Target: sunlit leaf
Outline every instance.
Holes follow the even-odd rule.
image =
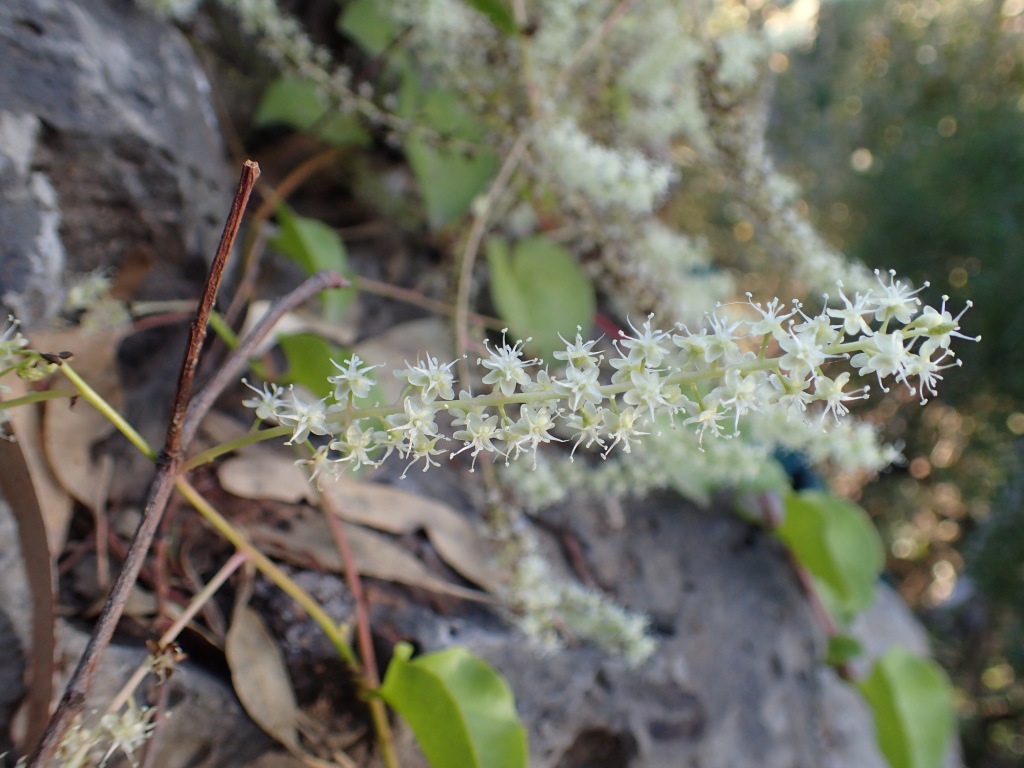
[[[334,230],[322,222],[297,215],[285,205],[278,207],[277,216],[280,229],[278,234],[271,242],[272,247],[297,262],[309,276],[319,270],[331,270],[346,274],[348,270],[346,249],[341,239]],[[354,288],[328,290],[323,293],[324,318],[332,322],[339,322],[354,296]]]
[[[504,679],[487,664],[464,648],[458,647],[410,660],[413,647],[399,642],[379,692],[382,698],[404,718],[413,731],[424,754],[434,768],[526,768],[528,761],[526,734],[516,712],[513,694]]]
[[[876,661],[869,676],[858,685],[873,710],[879,745],[892,768],[940,768],[954,733],[956,723],[952,686],[944,671],[933,661],[918,656],[900,647],[894,647]]]
[[[568,340],[574,339],[578,325],[587,330],[592,323],[596,302],[593,286],[586,274],[569,252],[561,246],[545,238],[531,238],[518,242],[510,254],[508,243],[495,237],[488,242],[487,255],[490,268],[490,290],[499,315],[507,323],[514,336],[524,339],[531,337],[530,348],[551,361],[553,352],[565,346],[559,335]]]
[[[845,623],[857,613],[867,608],[874,600],[876,582],[884,563],[884,550],[880,537],[866,512],[855,504],[820,491],[804,491],[790,494],[785,499],[785,519],[777,532],[801,563],[814,577],[824,600],[837,619]]]

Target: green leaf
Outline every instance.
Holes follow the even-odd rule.
[[[356,42],[370,55],[377,56],[384,52],[402,31],[402,27],[381,10],[381,3],[377,0],[355,0],[346,5],[338,20],[338,30]]]
[[[498,30],[507,35],[517,34],[518,29],[509,6],[501,0],[464,0],[465,3],[484,14]]]
[[[405,142],[404,148],[426,208],[429,224],[438,230],[466,212],[475,198],[486,186],[497,170],[498,158],[494,153],[476,146],[484,133],[477,117],[465,109],[456,92],[450,90],[425,88],[414,66],[408,61],[401,70],[397,110],[400,115],[430,130],[410,132]]]
[[[805,491],[786,495],[785,503],[785,519],[777,532],[803,566],[814,576],[822,597],[838,621],[845,624],[857,613],[868,607],[874,600],[876,582],[884,564],[884,550],[880,537],[866,512],[858,506],[840,498],[818,491]]]
[[[326,143],[336,147],[363,146],[369,142],[369,136],[354,114],[328,111],[321,99],[314,84],[306,80],[284,77],[272,82],[267,88],[253,117],[254,124],[258,126],[282,124],[299,131],[310,133]]]
[[[325,111],[314,85],[310,82],[294,78],[282,77],[270,83],[263,95],[253,117],[254,124],[260,126],[283,124],[300,131],[307,131],[323,116]]]
[[[281,384],[299,384],[305,387],[319,399],[328,396],[333,390],[333,386],[327,381],[327,377],[335,375],[339,372],[331,363],[331,359],[341,363],[351,354],[331,344],[321,337],[312,333],[304,332],[279,336],[278,343],[285,355],[287,363],[287,368],[279,379]]]
[[[933,661],[917,656],[903,648],[894,647],[876,661],[869,676],[857,685],[873,710],[879,745],[892,768],[940,768],[954,733],[956,721],[952,686],[944,671]]]
[[[399,642],[378,694],[405,719],[414,733],[426,758],[436,768],[525,768],[529,766],[526,733],[517,715],[513,694],[505,681],[494,669],[464,648],[458,647],[419,657],[411,661],[412,646]]]
[[[347,254],[343,242],[334,230],[322,222],[314,219],[298,216],[288,206],[280,205],[277,212],[277,217],[280,228],[279,232],[270,242],[271,246],[300,265],[308,276],[320,270],[330,270],[347,274]],[[355,294],[354,288],[328,290],[324,292],[323,305],[325,319],[331,322],[339,322]]]
[[[825,663],[833,666],[845,663],[862,654],[864,650],[862,644],[855,638],[849,635],[841,634],[828,637],[828,647],[826,655]]]
[[[538,237],[519,241],[510,255],[508,243],[498,237],[489,240],[486,249],[490,271],[490,291],[499,315],[509,326],[514,335],[522,339],[532,338],[529,348],[551,362],[553,352],[565,347],[559,335],[572,341],[579,325],[587,329],[592,323],[596,302],[593,286],[583,270],[569,252],[561,246],[546,238]]]

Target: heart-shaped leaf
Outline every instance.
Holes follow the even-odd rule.
[[[876,582],[884,563],[884,550],[880,537],[866,512],[857,505],[835,496],[817,490],[789,494],[785,500],[785,519],[777,532],[803,566],[813,575],[825,601],[836,619],[845,624],[857,613],[867,608],[873,602]]]
[[[952,685],[945,673],[934,661],[920,657],[903,648],[894,647],[876,661],[869,676],[858,686],[873,710],[879,746],[893,768],[940,768],[954,733],[956,724]]]
[[[347,253],[341,238],[332,228],[317,220],[300,216],[283,204],[278,208],[277,215],[280,231],[270,243],[273,247],[299,264],[308,276],[320,270],[330,270],[345,274],[348,270]],[[354,288],[325,290],[323,302],[325,320],[339,323],[354,295]]]
[[[490,268],[490,291],[500,317],[507,322],[514,335],[522,339],[532,338],[529,348],[551,362],[553,352],[566,346],[560,337],[572,340],[578,326],[589,328],[592,322],[596,304],[593,285],[581,267],[565,248],[545,238],[538,237],[519,241],[511,252],[506,241],[495,237],[488,242],[487,255]]]
[[[505,680],[490,666],[464,648],[457,647],[411,660],[412,646],[399,642],[378,693],[411,727],[425,756],[434,768],[526,768],[528,761],[526,732],[517,715],[513,694]]]

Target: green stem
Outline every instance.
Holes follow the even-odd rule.
[[[218,312],[211,312],[209,319],[209,325],[212,329],[230,349],[234,350],[238,348],[240,343],[238,336],[230,326]]]
[[[362,671],[346,636],[347,626],[336,624],[317,602],[264,554],[254,546],[217,511],[185,478],[179,476],[175,481],[175,487],[212,526],[238,550],[244,553],[258,570],[303,608],[327,635],[346,664],[358,679],[362,679]]]
[[[152,461],[156,461],[157,453],[135,429],[126,421],[122,415],[94,390],[75,372],[70,364],[65,362],[61,368],[65,375],[75,386],[83,397],[111,422],[126,438],[148,458]]]
[[[289,434],[293,431],[292,427],[284,426],[279,426],[268,429],[252,431],[234,440],[214,446],[188,459],[182,467],[182,471],[188,471],[209,462],[218,457],[246,446],[277,437],[282,437]]]
[[[47,390],[29,393],[21,397],[0,401],[0,410],[52,399],[69,398],[78,394],[75,390],[58,389],[56,390]]]

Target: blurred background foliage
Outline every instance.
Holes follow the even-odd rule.
[[[903,440],[907,462],[856,494],[878,522],[889,547],[888,569],[906,598],[923,612],[937,638],[937,651],[958,685],[967,765],[979,768],[1024,765],[1024,441],[1024,231],[1024,0],[955,0],[854,0],[823,5],[816,45],[801,53],[773,58],[772,67],[778,73],[771,136],[780,165],[802,183],[807,214],[834,245],[871,267],[891,267],[920,284],[931,279],[923,295],[933,302],[948,294],[953,308],[971,299],[975,306],[964,318],[965,331],[983,335],[983,343],[959,348],[965,367],[948,371],[941,398],[922,409],[896,409],[909,396],[895,390],[875,405],[874,416],[894,438]]]

